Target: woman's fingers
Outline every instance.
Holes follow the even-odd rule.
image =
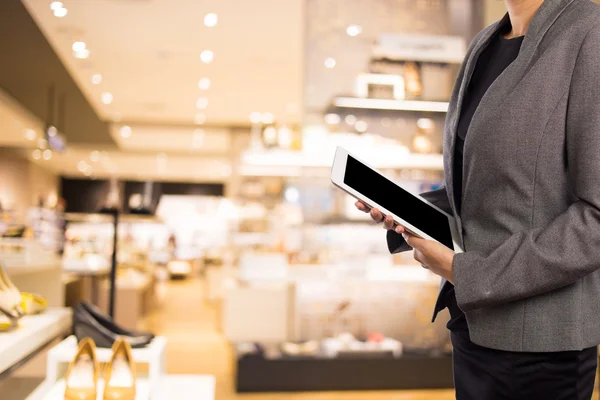
[[[394,221],[392,217],[388,215],[384,219],[384,225],[385,229],[390,230],[394,229]]]
[[[373,220],[378,223],[381,223],[383,220],[383,216],[381,212],[377,209],[374,208],[370,210],[370,215]]]
[[[370,207],[369,207],[364,203],[361,201],[356,201],[355,204],[356,208],[361,211],[366,213],[370,211]]]
[[[397,225],[394,230],[395,230],[396,233],[401,234],[405,232],[405,230],[403,226],[399,225]]]

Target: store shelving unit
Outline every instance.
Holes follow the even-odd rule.
[[[422,112],[445,113],[447,112],[449,106],[449,102],[429,101],[407,100],[383,99],[352,97],[336,97],[333,101],[333,106],[340,108],[346,108],[372,110],[406,111],[413,112]]]
[[[13,331],[0,334],[0,378],[7,376],[26,363],[54,340],[62,337],[68,333],[71,327],[71,310],[64,308],[50,308],[44,314],[23,317],[19,322],[19,327]]]

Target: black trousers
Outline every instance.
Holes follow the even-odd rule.
[[[590,400],[593,392],[597,363],[597,348],[593,347],[579,351],[573,351],[546,353],[530,353],[499,351],[478,346],[470,341],[467,332],[451,332],[453,348],[454,378],[457,400]]]

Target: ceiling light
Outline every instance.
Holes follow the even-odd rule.
[[[101,95],[101,99],[104,104],[108,105],[112,103],[113,101],[113,96],[111,93],[107,92],[103,92]]]
[[[195,123],[199,125],[201,125],[205,123],[206,121],[206,115],[203,113],[197,113],[195,117]]]
[[[100,153],[97,151],[92,151],[90,154],[90,160],[93,162],[98,162],[100,159]]]
[[[26,129],[24,133],[24,135],[26,139],[31,141],[35,140],[35,139],[37,135],[35,131],[31,129]]]
[[[129,138],[131,135],[132,134],[132,130],[130,126],[125,125],[120,128],[120,133],[121,137],[125,138]]]
[[[348,35],[353,37],[359,35],[362,31],[362,30],[361,26],[354,24],[352,24],[347,27],[346,31]]]
[[[52,158],[52,154],[51,150],[47,149],[43,151],[42,155],[44,160],[50,160]]]
[[[63,5],[63,3],[59,1],[53,1],[52,3],[51,1],[50,8],[53,12],[54,11],[57,9],[64,8]]]
[[[336,61],[334,58],[328,57],[324,62],[325,67],[329,69],[331,69],[335,67],[336,65]]]
[[[56,127],[52,126],[49,126],[47,129],[47,133],[49,137],[55,137],[57,135],[57,131]]]
[[[198,88],[202,90],[206,90],[210,88],[211,82],[209,78],[201,78],[198,83]]]
[[[250,120],[253,124],[257,124],[261,122],[262,118],[262,116],[260,112],[252,112],[250,115]]]
[[[356,123],[357,119],[355,116],[350,114],[351,115],[347,115],[344,119],[345,123],[352,126],[353,125]]]
[[[214,59],[214,53],[210,50],[205,50],[201,52],[200,58],[202,62],[207,64],[211,63]]]
[[[53,10],[54,11],[54,15],[59,18],[65,17],[68,13],[68,11],[66,8],[62,7],[58,8],[58,7]]]
[[[203,109],[207,108],[208,104],[208,99],[206,98],[201,97],[197,99],[196,103],[196,107],[199,109]]]
[[[41,157],[41,150],[37,149],[35,149],[32,154],[32,155],[35,160],[39,160]]]
[[[422,134],[417,134],[413,137],[412,142],[412,146],[415,152],[420,153],[430,153],[432,149],[432,143],[431,141],[426,135]]]
[[[84,162],[83,160],[78,163],[77,167],[80,172],[84,172],[87,169],[88,165],[85,161]]]
[[[356,121],[355,128],[357,131],[362,133],[367,131],[368,127],[368,123],[363,120]]]
[[[94,74],[92,77],[92,83],[95,85],[97,85],[101,83],[102,81],[102,75],[98,74]]]
[[[340,123],[341,122],[341,118],[338,114],[332,113],[330,113],[325,115],[324,119],[326,123],[332,125],[336,125]]]
[[[298,202],[300,197],[300,193],[298,189],[295,187],[287,187],[284,193],[284,196],[285,200],[289,203],[296,203]]]
[[[200,129],[196,129],[193,136],[192,145],[195,148],[199,148],[203,145],[204,139],[204,130]]]
[[[213,27],[217,25],[218,19],[218,18],[217,14],[213,13],[207,13],[204,18],[204,22],[205,26],[209,27]]]
[[[83,50],[76,51],[74,52],[74,56],[79,59],[86,59],[89,57],[90,53],[91,52],[87,49],[81,49]]]
[[[74,42],[72,46],[72,49],[74,52],[78,52],[86,49],[86,43],[82,41],[76,41],[78,42]]]
[[[267,124],[272,124],[274,121],[274,117],[272,113],[263,113],[261,117],[262,123]]]

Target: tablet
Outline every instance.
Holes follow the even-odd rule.
[[[426,239],[434,240],[458,252],[462,251],[460,247],[454,218],[420,196],[415,195],[404,189],[342,148],[337,147],[331,173],[331,179],[333,184],[369,206],[378,209],[385,215],[391,215],[396,223],[406,228],[409,232]]]

